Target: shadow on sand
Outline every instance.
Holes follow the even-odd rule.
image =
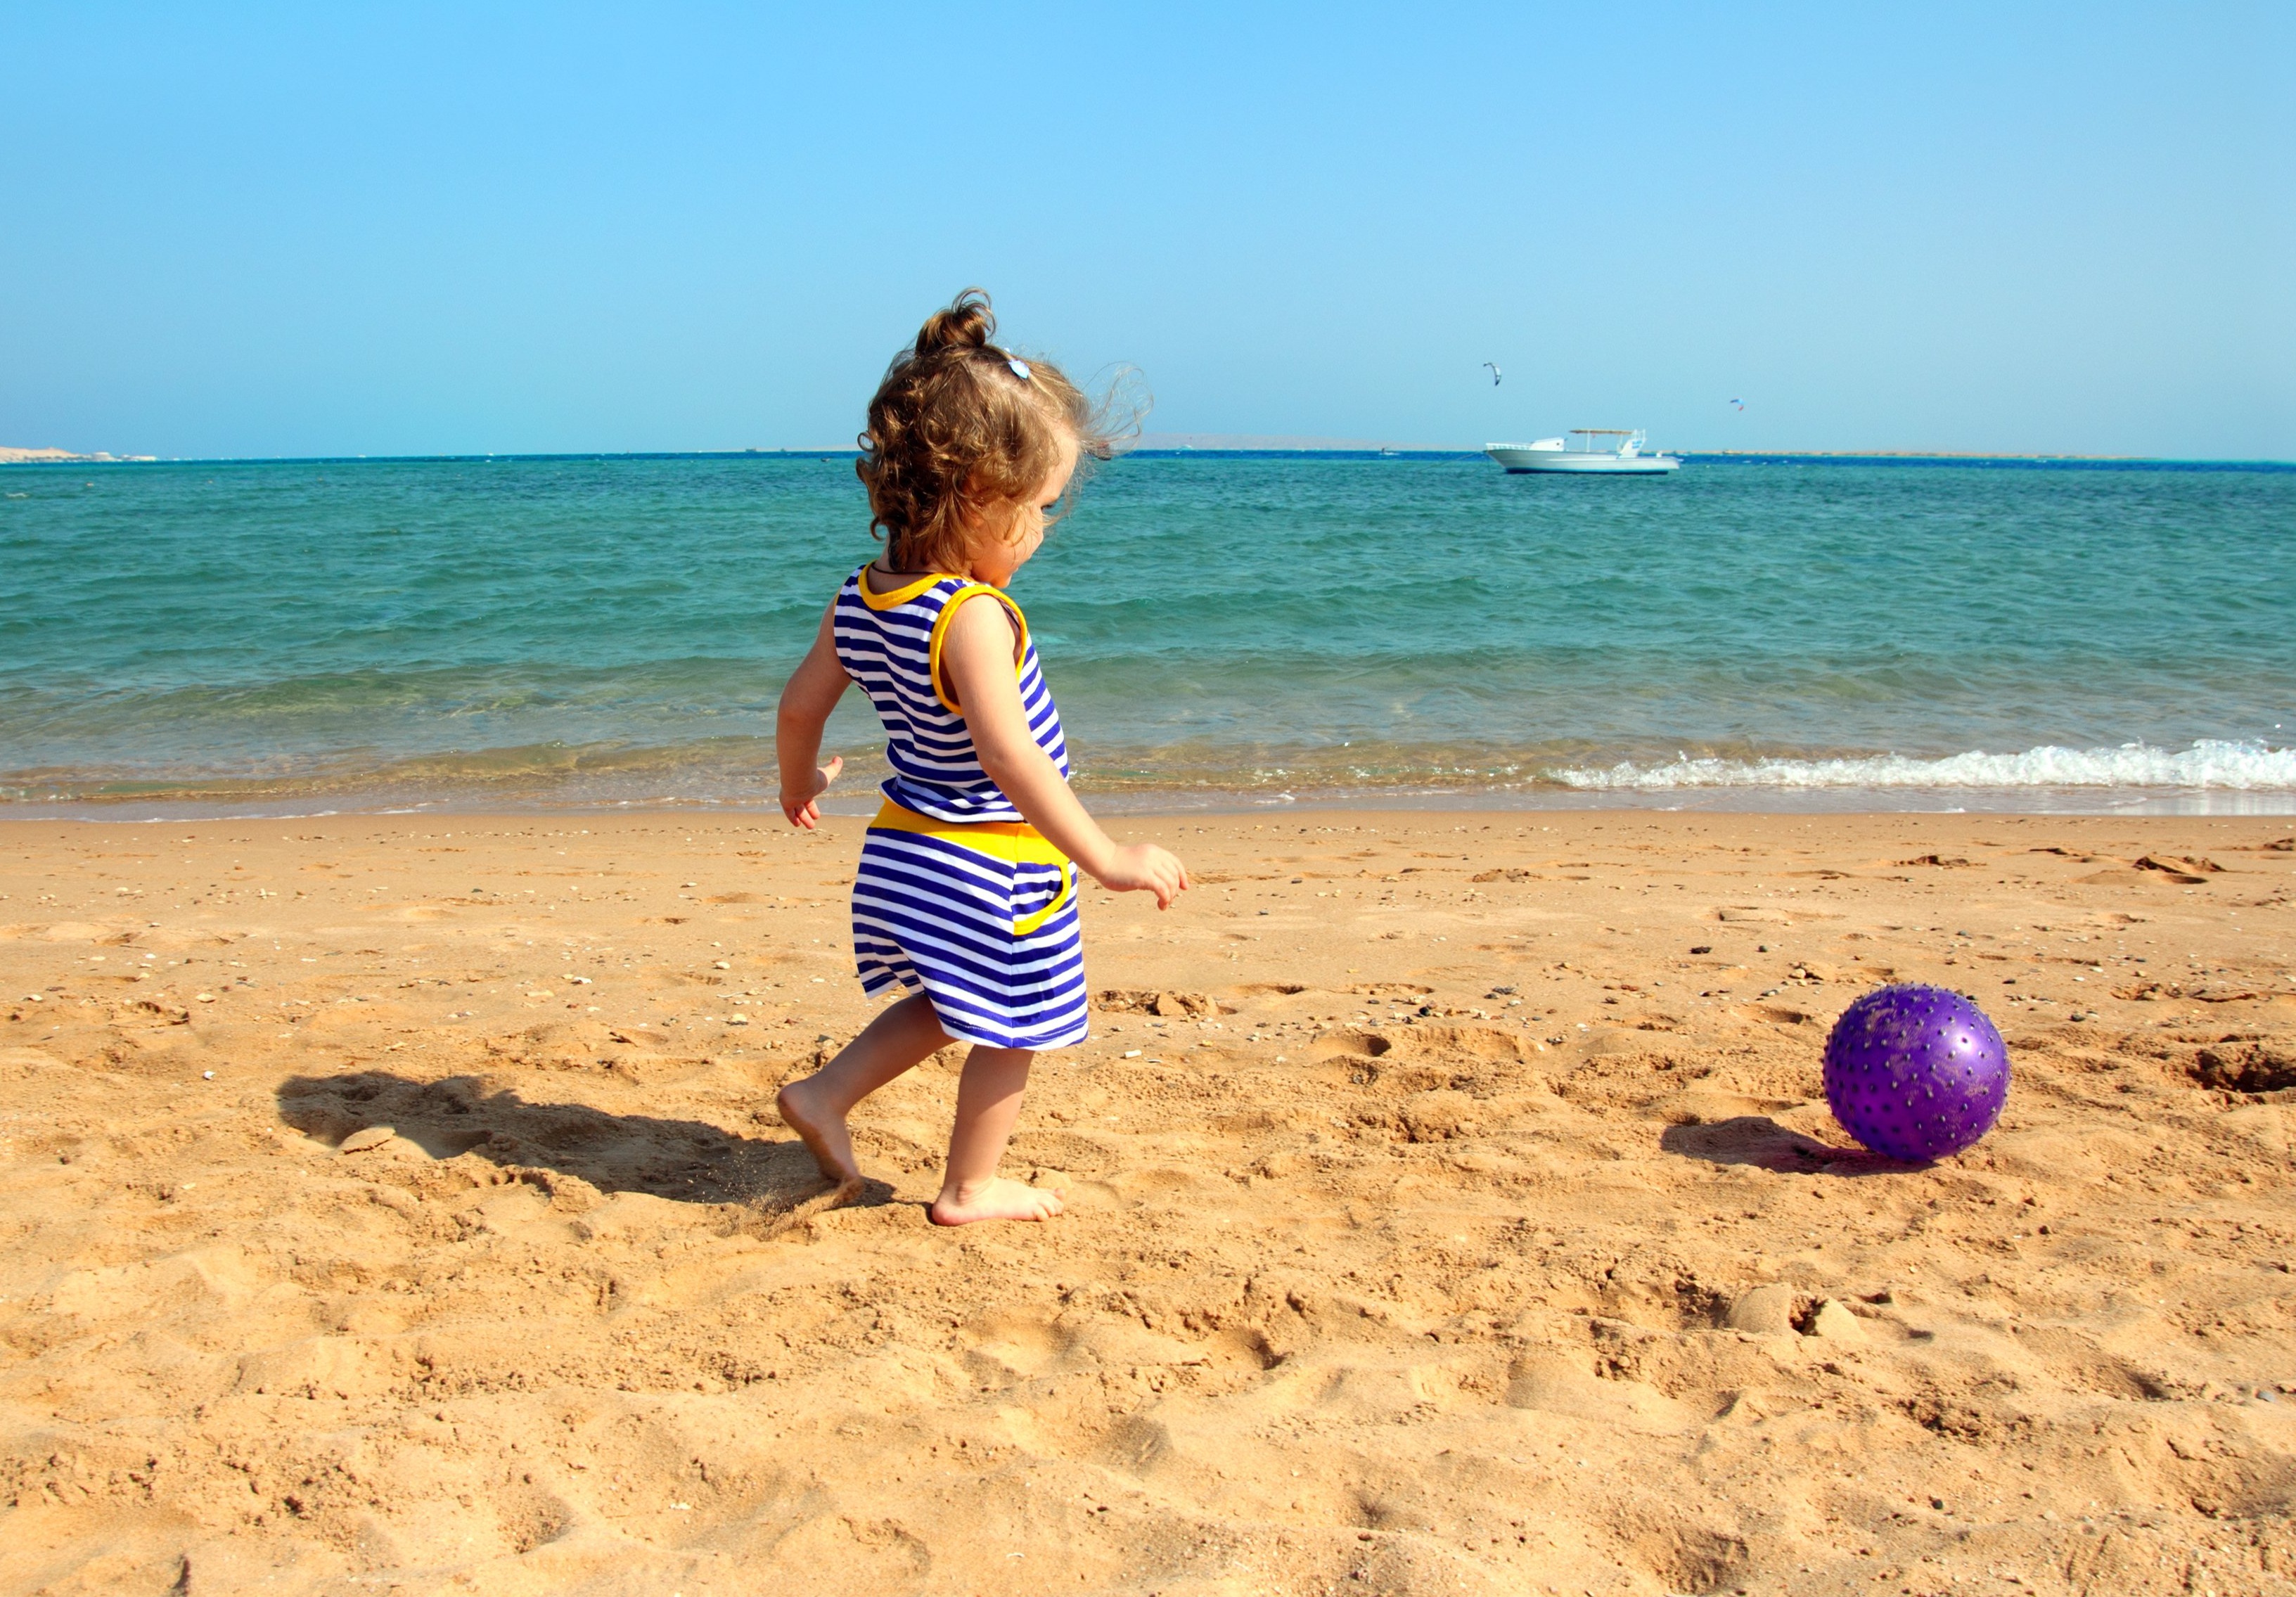
[[[833,1197],[803,1144],[792,1135],[747,1137],[701,1121],[612,1114],[575,1102],[534,1103],[469,1076],[420,1082],[382,1071],[367,1070],[327,1077],[293,1076],[276,1090],[283,1121],[313,1139],[336,1146],[359,1129],[385,1125],[436,1159],[474,1154],[506,1169],[570,1177],[602,1193],[640,1192],[680,1203],[740,1206],[769,1219],[816,1209]],[[842,1203],[888,1201],[891,1189],[873,1181],[861,1192],[842,1194]]]
[[[1767,1116],[1742,1116],[1708,1124],[1670,1126],[1660,1134],[1660,1147],[1671,1153],[1721,1165],[1750,1166],[1776,1171],[1795,1171],[1849,1177],[1928,1169],[1927,1165],[1909,1165],[1853,1145],[1841,1146],[1826,1143],[1782,1126]]]

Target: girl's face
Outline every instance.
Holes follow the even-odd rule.
[[[1063,493],[1078,462],[1078,446],[1073,437],[1063,437],[1059,460],[1028,500],[1013,507],[1003,535],[985,531],[975,537],[971,552],[972,578],[1000,590],[1006,588],[1016,572],[1043,544],[1047,516]]]

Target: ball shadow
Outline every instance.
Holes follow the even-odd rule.
[[[1663,1151],[1715,1164],[1845,1176],[1899,1173],[1930,1167],[1892,1159],[1855,1145],[1833,1145],[1784,1126],[1767,1116],[1742,1116],[1710,1123],[1669,1126],[1659,1138]]]

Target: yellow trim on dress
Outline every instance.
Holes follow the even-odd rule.
[[[893,831],[929,836],[1010,863],[1059,865],[1063,871],[1062,890],[1044,907],[1013,922],[1013,933],[1021,938],[1038,930],[1076,892],[1077,874],[1073,863],[1033,826],[1024,822],[950,822],[923,815],[887,798],[870,824],[870,830]]]
[[[902,587],[882,594],[872,592],[866,574],[873,565],[873,561],[865,564],[857,574],[857,587],[867,606],[873,610],[890,610],[910,601],[944,577],[957,575],[953,573],[929,573],[921,578]]]
[[[959,606],[973,594],[987,594],[1000,601],[1010,612],[1018,629],[1014,662],[1017,680],[1022,666],[1029,638],[1027,619],[1015,601],[1000,590],[985,584],[970,583],[951,594],[944,603],[935,621],[929,643],[929,672],[936,698],[949,713],[963,717],[963,709],[949,698],[943,686],[940,662],[947,631]]]

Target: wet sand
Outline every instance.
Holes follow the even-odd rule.
[[[766,817],[394,817],[155,825],[0,823],[0,1593],[1040,1593],[2265,1592],[2296,1572],[2296,974],[2289,820],[1414,813],[1123,821],[1182,852],[1201,885],[1173,911],[1086,890],[1095,1040],[1040,1063],[1007,1170],[1067,1187],[1070,1211],[1052,1224],[938,1231],[924,1221],[955,1082],[954,1050],[865,1105],[855,1126],[873,1183],[857,1207],[809,1213],[818,1183],[771,1095],[865,1021],[845,934],[857,822],[801,839]],[[1830,1119],[1817,1085],[1824,1029],[1851,997],[1883,979],[1934,981],[1974,994],[2011,1042],[2016,1079],[2001,1126],[1963,1157],[1913,1169],[1861,1154]]]

